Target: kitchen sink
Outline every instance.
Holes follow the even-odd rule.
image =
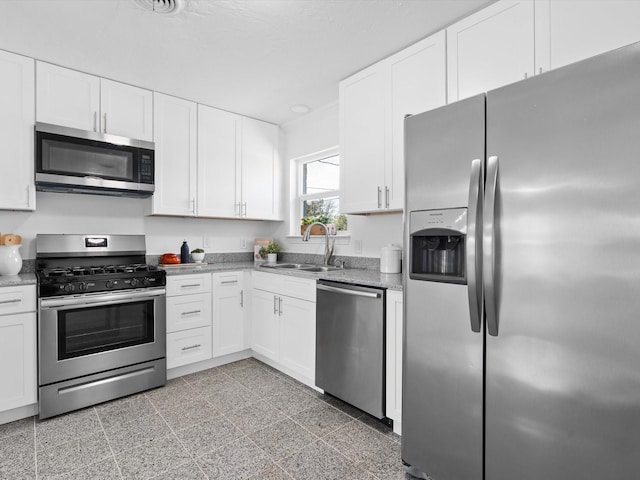
[[[266,268],[288,270],[297,270],[316,273],[325,272],[342,269],[340,267],[329,265],[308,264],[286,263],[281,264],[263,264],[262,267]]]

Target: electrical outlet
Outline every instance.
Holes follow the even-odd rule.
[[[362,240],[354,240],[354,253],[362,253]]]
[[[247,248],[246,239],[242,238],[240,240],[240,247],[241,249],[245,249]]]
[[[211,249],[212,247],[212,238],[207,236],[205,236],[203,240],[203,248],[207,249]]]

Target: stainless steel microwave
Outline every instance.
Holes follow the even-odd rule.
[[[145,141],[42,123],[35,123],[35,176],[36,190],[136,197],[148,197],[154,193],[154,143]]]

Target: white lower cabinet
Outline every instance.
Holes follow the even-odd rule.
[[[401,435],[402,382],[402,357],[403,351],[402,347],[403,337],[403,295],[402,291],[392,290],[387,290],[386,297],[386,416],[394,421],[394,432]]]
[[[178,367],[212,358],[212,311],[211,288],[211,273],[199,274],[172,276],[167,278],[167,305],[166,309],[167,341],[167,347],[166,356],[168,369]]]
[[[261,272],[253,272],[252,348],[254,352],[268,360],[277,368],[310,386],[315,386],[315,354],[316,284],[315,280]]]
[[[245,307],[244,276],[243,272],[224,272],[212,274],[212,299],[213,309],[212,313],[213,357],[225,355],[241,351],[247,348],[245,321]]]
[[[37,403],[36,330],[36,303],[35,286],[0,287],[0,412]]]
[[[205,360],[212,358],[212,333],[211,326],[208,326],[169,333],[167,335],[167,368],[173,368]]]

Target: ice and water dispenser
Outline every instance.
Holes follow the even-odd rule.
[[[409,275],[410,279],[451,283],[466,284],[465,248],[467,225],[467,208],[454,208],[452,209],[410,211],[410,267]]]

